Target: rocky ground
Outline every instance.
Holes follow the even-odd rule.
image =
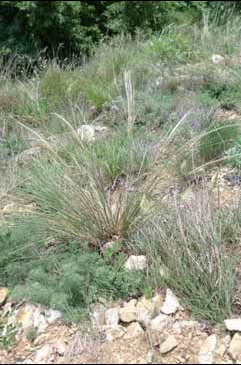
[[[188,363],[210,364],[215,363],[226,364],[241,363],[241,319],[227,319],[223,325],[212,327],[209,323],[195,321],[187,311],[180,305],[180,301],[169,289],[161,291],[150,299],[143,298],[135,299],[125,303],[99,304],[93,307],[90,315],[91,323],[84,325],[76,326],[66,322],[62,317],[60,312],[37,307],[27,303],[16,305],[9,300],[7,289],[2,288],[0,292],[1,314],[1,321],[6,324],[1,337],[9,340],[9,348],[0,352],[0,364],[60,364],[69,363],[73,364],[86,363],[112,364],[135,363],[141,364],[156,363],[183,364]],[[14,337],[10,336],[14,331]]]

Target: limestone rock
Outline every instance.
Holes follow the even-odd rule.
[[[106,309],[105,316],[105,321],[106,325],[114,326],[119,324],[120,317],[119,314],[119,310],[121,310],[117,307],[118,308],[111,308],[107,310]]]
[[[92,313],[91,312],[91,317],[92,323],[94,327],[100,327],[105,325],[105,306],[101,304],[95,306]]]
[[[166,294],[165,302],[161,308],[161,312],[164,314],[169,315],[176,313],[177,311],[180,307],[179,302],[177,298],[170,289],[167,289]]]
[[[130,324],[127,329],[127,335],[126,333],[125,338],[130,339],[132,339],[143,335],[144,333],[143,329],[142,328],[139,323],[135,322],[134,322]]]
[[[229,349],[229,353],[230,355],[234,361],[241,361],[241,335],[237,333],[236,333],[233,338],[230,344]]]
[[[161,354],[166,354],[174,350],[178,345],[178,343],[175,337],[176,336],[170,335],[161,345],[160,350]]]
[[[64,356],[66,351],[66,344],[64,340],[65,339],[60,339],[55,343],[54,343],[53,347],[56,353],[57,352],[60,356]]]
[[[152,330],[157,332],[161,332],[167,327],[169,320],[168,316],[161,314],[155,318],[151,321],[151,328]]]
[[[120,312],[120,318],[122,322],[128,323],[133,322],[137,320],[137,306],[136,308],[137,301],[135,300],[133,300],[128,303],[122,308],[121,307],[119,314]]]
[[[144,297],[137,303],[136,310],[137,308],[137,321],[145,326],[148,326],[153,318],[154,318],[156,310],[155,306],[152,301],[153,300],[149,300]]]
[[[163,297],[162,295],[158,293],[159,294],[157,294],[152,298],[152,302],[155,308],[155,313],[156,315],[160,314],[161,308],[163,304]]]
[[[230,331],[241,332],[241,319],[227,319],[229,320],[225,320],[224,322],[227,329],[228,330]]]
[[[2,306],[6,301],[9,295],[9,290],[6,288],[0,288],[0,306]]]
[[[212,62],[215,64],[219,64],[224,62],[225,61],[225,57],[222,56],[218,54],[213,54],[211,60],[212,58]]]
[[[48,364],[50,361],[52,354],[53,351],[50,345],[45,345],[45,346],[38,350],[36,354],[35,361],[33,361],[37,364]]]
[[[107,342],[112,342],[123,337],[126,333],[126,329],[123,327],[119,325],[115,325],[117,326],[104,326],[103,328],[106,334],[106,338]]]
[[[102,250],[104,254],[107,254],[109,251],[113,253],[113,254],[118,252],[120,250],[121,246],[119,241],[117,240],[115,241],[110,241],[104,244]]]
[[[227,349],[225,345],[223,343],[216,351],[215,353],[222,358],[223,358],[225,354]]]
[[[56,310],[51,310],[47,312],[47,322],[50,324],[52,324],[56,322],[62,318],[62,315],[60,311]]]
[[[95,141],[95,130],[94,126],[90,125],[83,125],[79,128],[78,128],[77,132],[79,135],[82,141],[88,142],[92,142]]]
[[[21,324],[21,325],[23,329],[27,329],[32,326],[34,325],[33,322],[33,316],[36,309],[36,307],[30,304],[25,304],[19,311],[17,315],[17,323]]]
[[[146,256],[140,255],[142,256],[137,256],[134,255],[130,256],[124,265],[127,270],[132,271],[145,270],[147,267],[147,260]]]
[[[41,308],[38,308],[34,311],[33,316],[33,325],[37,330],[38,334],[40,334],[44,333],[48,326],[48,324],[43,311],[42,312]]]
[[[212,364],[213,362],[213,354],[216,349],[217,341],[216,335],[212,335],[208,337],[202,345],[199,352],[198,359],[198,363],[201,364]]]

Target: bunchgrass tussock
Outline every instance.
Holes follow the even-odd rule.
[[[226,318],[230,318],[235,290],[235,269],[237,261],[227,249],[230,243],[227,232],[224,216],[217,207],[212,206],[212,201],[205,188],[203,193],[195,198],[191,203],[185,203],[176,198],[171,206],[164,206],[160,212],[142,231],[135,239],[135,243],[139,243],[143,250],[151,257],[157,285],[163,282],[181,297],[186,307],[199,319],[206,319],[212,322],[221,322]]]

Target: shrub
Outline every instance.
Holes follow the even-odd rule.
[[[91,304],[97,302],[99,297],[105,298],[109,300],[116,300],[120,298],[128,299],[128,297],[139,295],[142,293],[145,280],[145,274],[137,273],[130,275],[123,267],[124,256],[121,254],[110,261],[108,257],[101,258],[97,253],[89,251],[87,247],[81,251],[77,242],[69,242],[68,246],[64,245],[60,245],[54,250],[50,250],[40,255],[37,260],[32,261],[32,269],[26,275],[26,283],[21,286],[16,286],[12,295],[16,300],[26,299],[36,304],[40,304],[60,310],[64,313],[66,318],[76,321],[80,320],[83,316],[88,314],[88,309]]]
[[[36,1],[17,1],[13,2],[0,1],[0,13],[2,20],[0,31],[1,52],[4,56],[9,58],[14,52],[24,55],[33,55],[37,53],[39,49],[47,49],[48,54],[54,55],[59,54],[62,58],[69,57],[73,54],[83,54],[90,50],[92,46],[107,34],[112,35],[118,33],[127,32],[134,33],[138,28],[147,30],[158,30],[167,24],[178,20],[181,13],[187,14],[191,19],[200,17],[201,13],[202,2],[190,1],[166,1],[161,3],[157,1],[133,1],[131,4],[127,1],[121,1],[117,3],[112,1],[103,1],[99,2],[81,1],[77,2],[71,1],[60,1],[56,2],[46,1],[43,3]]]
[[[191,39],[186,35],[184,33],[180,33],[176,30],[171,28],[168,32],[165,32],[157,38],[153,38],[151,45],[148,52],[152,52],[154,57],[161,60],[161,62],[167,63],[168,65],[172,64],[185,62],[189,59],[193,58],[192,45]]]

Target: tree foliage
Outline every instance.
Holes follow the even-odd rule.
[[[90,50],[92,46],[104,36],[122,32],[135,33],[139,28],[143,31],[155,31],[160,32],[166,25],[177,21],[183,13],[190,21],[201,17],[202,12],[209,4],[213,7],[221,6],[225,8],[233,6],[237,2],[230,1],[226,2],[221,1],[140,1],[39,1],[0,1],[0,51],[2,55],[10,55],[14,53],[32,55],[40,50],[46,49],[49,54],[64,57],[68,57],[73,54],[84,54]]]

